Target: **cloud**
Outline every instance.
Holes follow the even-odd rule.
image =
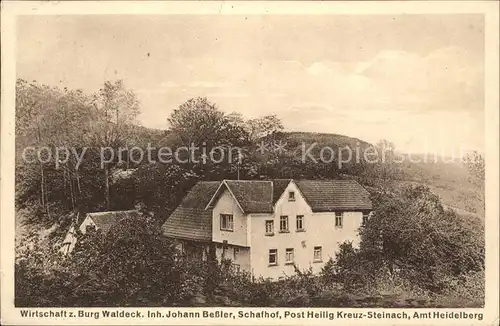
[[[226,82],[212,81],[193,81],[187,85],[188,87],[197,88],[220,88],[227,87],[229,84]]]
[[[178,84],[176,82],[170,81],[163,81],[160,85],[160,87],[167,88],[173,88],[178,87]]]
[[[222,93],[212,93],[207,95],[210,99],[210,97],[219,98],[235,98],[248,97],[251,95],[247,93],[237,92],[230,92],[224,93],[220,92]]]
[[[328,61],[322,61],[320,62],[315,62],[308,67],[306,69],[307,73],[316,76],[324,74],[338,73],[342,72],[343,66],[343,64],[338,62]]]

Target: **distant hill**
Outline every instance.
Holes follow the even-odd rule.
[[[357,146],[361,148],[368,148],[371,144],[365,141],[355,138],[343,135],[337,134],[324,133],[302,132],[284,132],[291,145],[296,145],[300,146],[303,142],[307,146],[317,142],[319,148],[320,147],[329,146],[333,148],[340,148],[346,146],[353,148]]]
[[[445,162],[441,161],[435,162],[431,161],[418,163],[408,163],[402,165],[406,178],[405,182],[416,184],[424,184],[430,187],[433,192],[439,196],[444,204],[455,209],[459,214],[466,215],[484,216],[485,209],[484,204],[485,188],[483,180],[474,177],[470,175],[467,169],[457,158],[453,161]]]
[[[400,166],[403,176],[403,180],[399,180],[401,185],[410,184],[420,184],[427,185],[433,192],[439,196],[444,204],[449,207],[454,209],[459,213],[463,215],[480,216],[484,216],[484,181],[470,176],[466,167],[461,163],[459,157],[452,160],[449,158],[440,158],[436,163],[431,156],[425,161],[423,155],[413,155],[412,157],[420,160],[420,162],[411,163],[407,155],[401,154],[405,156],[405,160]],[[335,150],[348,146],[352,149],[358,147],[362,151],[373,145],[360,139],[338,134],[302,132],[286,132],[288,144],[288,148],[297,148],[305,144],[306,148],[317,142],[316,147],[310,152],[316,155],[322,147],[329,146]]]

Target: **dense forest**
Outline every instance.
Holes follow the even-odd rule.
[[[484,160],[480,154],[473,153],[457,163],[397,163],[390,158],[397,155],[389,141],[384,140],[374,145],[342,135],[286,132],[279,118],[273,115],[248,119],[237,113],[227,113],[204,97],[188,99],[167,116],[158,108],[158,118],[168,121],[168,130],[152,130],[139,125],[140,104],[135,94],[121,81],[106,82],[97,93],[87,94],[79,90],[62,89],[18,79],[16,90],[16,306],[310,306],[339,307],[380,306],[395,307],[438,306],[451,307],[482,306],[484,302]],[[346,242],[318,276],[307,270],[300,270],[280,281],[258,280],[234,271],[228,263],[194,262],[185,259],[161,233],[159,228],[194,183],[199,180],[288,178],[303,179],[355,179],[370,191],[374,205],[373,216],[360,231],[361,244],[359,249]],[[123,220],[104,236],[99,231],[79,236],[80,240],[72,255],[65,257],[57,251],[70,225],[79,222],[87,212],[138,209],[141,214],[141,220]],[[303,143],[321,144],[310,153],[314,157],[321,156],[320,147],[327,146],[338,152],[343,148],[382,151],[390,159],[376,163],[369,163],[361,157],[339,165],[342,155],[327,161],[303,160],[299,152]],[[176,149],[191,145],[204,148],[208,152],[216,149],[227,157],[234,148],[238,149],[237,160],[204,160],[204,152],[163,163],[158,160],[160,148]],[[152,160],[139,157],[134,149],[150,149]],[[266,152],[256,150],[264,143],[268,145]]]

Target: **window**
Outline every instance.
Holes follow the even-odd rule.
[[[318,246],[314,247],[313,261],[316,262],[321,262],[322,260],[322,248],[321,246]]]
[[[234,254],[233,252],[234,258],[233,256],[234,260],[235,261],[236,261],[239,254],[239,248],[234,248]]]
[[[292,248],[287,248],[285,254],[285,264],[292,264],[294,260],[294,249]]]
[[[289,195],[288,200],[291,201],[295,201],[295,192],[293,191],[289,191]]]
[[[335,227],[340,228],[342,228],[343,224],[343,213],[341,212],[336,212],[335,215]]]
[[[304,229],[304,216],[302,215],[298,215],[296,218],[296,231],[303,231]]]
[[[269,252],[269,264],[270,266],[277,265],[277,249],[270,249]]]
[[[233,231],[233,215],[231,214],[221,214],[220,217],[220,229],[226,231]]]
[[[367,222],[369,218],[369,214],[371,213],[368,212],[363,212],[362,221],[362,225],[365,225]]]
[[[266,235],[273,235],[274,233],[274,221],[272,220],[269,220],[265,221],[265,231]]]
[[[288,232],[288,216],[281,216],[280,219],[280,232]]]

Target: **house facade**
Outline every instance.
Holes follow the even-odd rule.
[[[368,192],[354,180],[332,180],[324,181],[279,179],[262,181],[243,181],[227,180],[210,184],[199,183],[194,187],[197,208],[188,207],[194,200],[191,192],[162,227],[166,236],[182,240],[182,246],[195,246],[198,250],[200,258],[206,258],[208,244],[215,243],[216,255],[219,260],[223,258],[231,260],[235,266],[241,270],[249,272],[258,277],[277,279],[286,275],[292,275],[296,267],[302,270],[312,268],[314,272],[319,272],[329,258],[333,258],[341,243],[347,240],[357,245],[359,241],[358,230],[367,219],[372,208]],[[202,187],[211,192],[211,196],[201,192]],[[195,214],[190,216],[186,215],[188,211]]]

